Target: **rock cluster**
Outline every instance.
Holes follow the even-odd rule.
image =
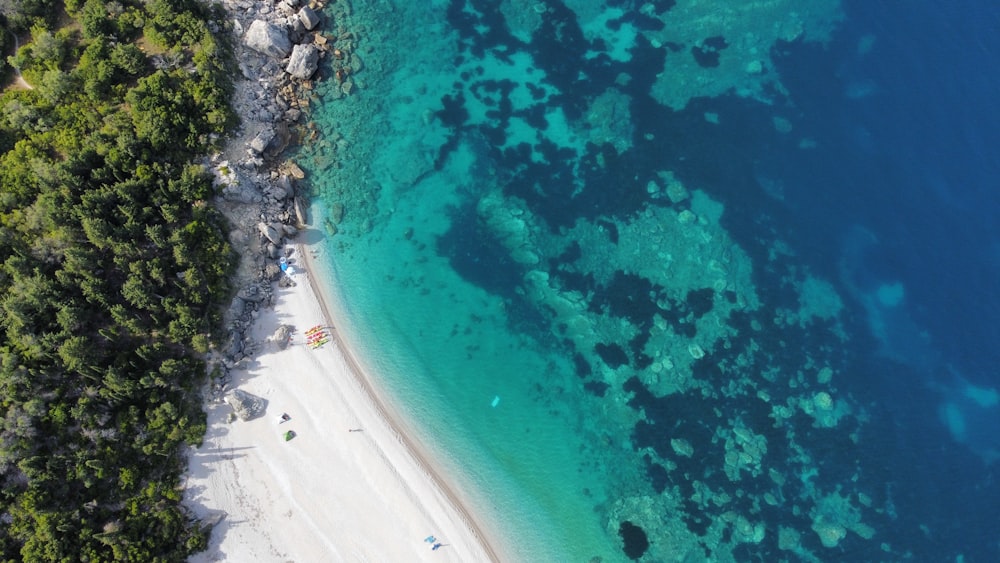
[[[361,69],[353,34],[341,31],[337,37],[322,30],[324,20],[336,21],[338,30],[348,26],[349,4],[339,2],[325,7],[323,0],[281,0],[275,3],[246,0],[222,0],[221,4],[228,14],[239,74],[234,77],[233,107],[242,124],[221,152],[205,163],[213,172],[218,193],[215,205],[229,220],[232,227],[228,241],[241,256],[235,282],[239,289],[224,316],[228,338],[213,364],[216,376],[211,389],[213,400],[222,400],[232,380],[229,371],[254,354],[260,343],[254,341],[249,330],[261,310],[272,304],[275,281],[283,287],[296,283],[279,267],[278,259],[291,257],[292,250],[284,245],[309,223],[308,207],[296,182],[305,178],[305,171],[281,155],[287,146],[306,136],[300,123],[310,104],[316,81],[328,73],[336,79],[335,96],[342,96],[356,89],[351,77]],[[329,70],[319,70],[324,59],[329,59]],[[232,393],[224,399],[233,404]]]

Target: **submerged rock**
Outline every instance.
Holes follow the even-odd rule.
[[[293,178],[297,180],[301,180],[305,178],[305,173],[295,162],[291,161],[287,161],[283,166],[283,170],[289,174]]]
[[[628,558],[634,560],[638,560],[645,554],[649,547],[648,537],[643,529],[629,521],[625,521],[620,524],[619,533],[623,543],[623,550]]]

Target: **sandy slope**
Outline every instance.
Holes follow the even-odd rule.
[[[315,325],[333,326],[322,298],[309,279],[309,273],[299,267],[294,288],[276,290],[276,307],[263,313],[254,326],[254,339],[265,340],[280,323],[294,326],[296,330],[286,350],[267,342],[246,369],[233,372],[233,386],[267,399],[267,412],[261,419],[228,423],[229,405],[208,404],[208,430],[203,446],[191,452],[185,502],[201,517],[225,514],[213,533],[208,551],[197,556],[192,561],[487,561],[500,559],[440,474],[407,436],[348,353],[346,357],[337,340],[315,351],[305,344],[304,331]],[[434,534],[444,546],[435,551],[424,538]],[[291,429],[298,435],[286,443],[282,434]],[[279,424],[281,413],[287,413],[292,420]],[[303,252],[295,253],[302,267]]]

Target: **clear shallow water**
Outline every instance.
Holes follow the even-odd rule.
[[[994,145],[996,76],[986,71],[997,41],[989,31],[997,15],[976,5],[947,8],[919,2],[902,14],[858,2],[734,7],[732,3],[578,2],[439,2],[415,7],[389,2],[356,2],[353,23],[360,32],[361,92],[339,100],[334,79],[323,85],[313,115],[320,137],[300,155],[310,175],[335,281],[366,360],[420,428],[431,450],[463,470],[463,488],[513,535],[524,560],[800,559],[996,558],[1000,404],[996,368],[998,245]]]

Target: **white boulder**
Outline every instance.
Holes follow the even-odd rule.
[[[313,45],[296,45],[293,49],[285,70],[294,77],[303,80],[310,78],[316,71],[318,67],[319,55],[318,49]]]
[[[247,46],[265,55],[278,59],[284,59],[292,50],[292,46],[286,30],[278,26],[262,20],[255,20],[251,24],[244,37],[244,41]]]
[[[319,23],[320,19],[318,14],[308,6],[304,6],[298,13],[298,17],[302,23],[306,30],[313,30]]]
[[[247,421],[259,417],[265,412],[266,406],[264,399],[238,389],[235,389],[223,399],[231,406],[239,419],[243,421]]]

